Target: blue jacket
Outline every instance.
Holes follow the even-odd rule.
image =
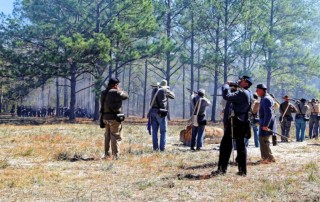
[[[234,92],[231,92],[230,86],[228,84],[224,84],[222,87],[222,93],[223,99],[232,103],[232,107],[234,111],[236,116],[242,121],[248,121],[248,113],[250,109],[251,103],[253,100],[252,92],[250,90],[242,89],[241,88]]]
[[[274,102],[272,97],[268,94],[265,95],[265,96],[261,98],[259,112],[259,120],[260,128],[267,126],[268,128],[272,130],[273,129],[274,119],[273,108]],[[270,133],[262,130],[260,130],[259,133],[260,136],[265,136],[270,135]]]

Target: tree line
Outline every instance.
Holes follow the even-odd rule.
[[[63,96],[63,105],[70,107],[70,120],[74,120],[77,99],[82,99],[81,92],[89,90],[95,120],[99,119],[99,96],[111,75],[123,81],[122,85],[131,95],[126,107],[127,113],[137,114],[145,118],[150,100],[150,85],[165,79],[178,96],[170,105],[174,116],[185,118],[190,114],[190,91],[195,91],[201,87],[207,90],[207,95],[212,100],[211,121],[217,121],[218,95],[221,84],[228,80],[236,79],[239,75],[248,75],[253,77],[255,83],[262,82],[278,97],[288,93],[295,97],[313,98],[319,96],[319,19],[319,2],[315,0],[67,0],[63,1],[27,0],[16,0],[13,14],[8,16],[2,14],[0,29],[1,104],[25,99],[34,89],[55,86],[55,106],[59,109],[61,96]],[[84,83],[83,77],[90,77]]]

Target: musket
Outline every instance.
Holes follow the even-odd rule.
[[[234,129],[233,131],[234,127],[233,129],[234,126],[233,119],[235,115],[234,111],[231,109],[232,111],[231,110],[231,115],[229,116],[231,116],[230,120],[231,124],[231,133],[232,147],[232,155],[233,163],[235,162],[234,155],[234,139],[233,141],[234,133]]]
[[[287,137],[280,134],[270,129],[269,128],[267,132],[270,132],[274,134],[287,139],[288,140],[293,141]]]
[[[194,91],[193,91],[189,88],[185,88],[191,93],[198,94],[198,92]]]
[[[153,88],[161,88],[161,86],[159,85],[149,85]],[[168,89],[171,87],[167,86]]]
[[[275,98],[276,97],[272,95],[274,94],[269,94],[273,99],[273,100],[279,104],[280,106],[281,103]]]

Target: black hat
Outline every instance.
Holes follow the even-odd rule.
[[[300,101],[302,102],[306,102],[306,99],[305,98],[301,98]]]
[[[109,84],[113,85],[116,84],[120,83],[119,79],[117,78],[112,78],[112,76],[109,80]]]
[[[241,80],[244,80],[250,84],[251,86],[253,83],[252,78],[248,76],[243,76],[238,78]]]
[[[260,89],[267,90],[267,87],[263,84],[258,84],[256,88]]]

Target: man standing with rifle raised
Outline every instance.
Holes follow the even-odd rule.
[[[121,123],[124,119],[124,114],[122,114],[122,102],[129,98],[128,93],[123,90],[119,87],[120,81],[116,78],[110,78],[108,85],[106,90],[102,91],[101,96],[101,107],[100,111],[101,115],[100,126],[101,128],[105,128],[105,155],[102,159],[110,159],[111,157],[109,152],[110,148],[110,142],[111,144],[112,155],[114,160],[118,160],[120,152],[120,143],[122,139],[122,123]]]
[[[235,92],[231,92],[230,86],[231,82],[226,82],[222,87],[222,95],[225,100],[230,102],[231,115],[228,119],[226,129],[220,145],[220,149],[218,166],[218,170],[211,173],[213,176],[218,175],[222,175],[226,173],[233,145],[232,143],[234,138],[236,143],[237,151],[237,160],[239,172],[237,174],[241,176],[246,176],[247,172],[247,151],[245,145],[245,138],[250,138],[250,130],[249,113],[252,100],[253,100],[252,93],[249,88],[252,84],[251,78],[247,76],[242,76],[244,77],[239,78],[238,84],[239,88]]]
[[[160,149],[161,152],[165,151],[167,131],[167,126],[168,104],[168,99],[174,99],[175,97],[174,93],[171,90],[170,92],[170,88],[167,84],[167,80],[162,80],[157,86],[157,87],[153,89],[151,98],[150,109],[148,116],[149,120],[148,121],[148,130],[150,134],[152,134],[153,151],[157,151]],[[158,136],[158,132],[160,128],[160,143],[159,145]],[[152,128],[152,133],[151,131]]]

